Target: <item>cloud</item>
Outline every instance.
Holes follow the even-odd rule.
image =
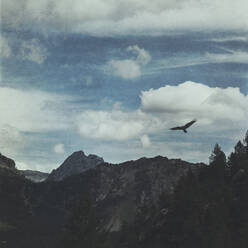
[[[136,45],[132,46],[130,46],[126,49],[128,52],[132,52],[135,56],[135,57],[131,59],[117,60],[112,60],[108,62],[106,68],[107,68],[107,72],[111,72],[115,75],[127,80],[130,79],[134,79],[141,76],[141,71],[142,67],[146,65],[151,60],[151,56],[150,55],[145,49],[141,48],[140,48]]]
[[[206,54],[206,58],[209,62],[216,63],[248,63],[248,53],[243,51],[239,51],[227,50],[228,53],[220,54],[214,54],[208,53]]]
[[[51,94],[36,90],[27,91],[12,88],[4,87],[0,87],[0,114],[1,112],[0,127],[8,125],[22,132],[39,132],[53,130],[62,130],[68,128],[68,118],[65,117],[63,111],[65,108],[66,97],[53,94]]]
[[[42,64],[47,58],[48,54],[47,49],[43,46],[39,40],[34,38],[30,40],[24,40],[20,38],[9,35],[6,36],[0,35],[0,57],[7,58],[11,58],[9,57],[15,58],[21,60],[26,60],[34,62],[38,64]]]
[[[17,160],[15,161],[16,165],[16,169],[17,168],[20,170],[33,170],[43,172],[50,173],[52,169],[57,168],[58,164],[51,164],[51,161],[49,164],[47,161],[42,163],[37,163],[33,161],[27,161]]]
[[[61,144],[57,144],[53,147],[53,151],[57,154],[64,154],[65,153],[64,144],[59,143]]]
[[[229,87],[224,89],[216,87],[213,88],[203,84],[188,81],[188,82],[183,83],[176,86],[171,86],[167,85],[158,89],[151,89],[147,91],[143,91],[141,94],[141,107],[142,111],[155,114],[156,113],[162,116],[166,116],[182,122],[194,118],[199,119],[200,125],[206,126],[217,129],[224,129],[242,125],[244,124],[248,116],[248,96],[241,93],[239,88]],[[226,122],[225,126],[221,126],[215,125],[218,123],[223,125]]]
[[[139,77],[141,74],[140,65],[135,62],[137,61],[129,60],[110,60],[108,64],[111,68],[111,70],[115,76],[118,76],[124,79],[133,79]]]
[[[19,161],[15,161],[16,165],[16,168],[20,170],[26,170],[31,169],[29,165],[28,166],[25,162]]]
[[[18,151],[23,149],[27,146],[28,142],[27,138],[17,129],[9,125],[5,124],[6,125],[0,125],[0,150],[3,154],[8,155],[10,155],[15,153]]]
[[[48,53],[45,47],[42,46],[38,39],[32,39],[30,40],[21,42],[20,51],[20,59],[24,60],[28,60],[34,62],[38,64],[42,64],[46,59],[48,55]]]
[[[216,43],[231,42],[248,42],[248,36],[223,36],[225,37],[220,37],[208,39],[209,41],[218,42]]]
[[[118,107],[117,109],[114,103],[112,110],[106,111],[89,110],[85,111],[78,115],[75,121],[76,126],[79,133],[82,137],[86,137],[90,139],[95,139],[107,141],[126,141],[134,139],[139,138],[147,132],[151,132],[158,129],[161,124],[159,119],[155,116],[152,116],[148,114],[143,112],[139,109],[132,111],[128,111],[122,110]]]
[[[152,89],[142,92],[140,97],[141,103],[140,107],[134,111],[126,111],[114,108],[108,111],[98,111],[88,110],[81,113],[76,119],[75,124],[80,135],[88,138],[109,141],[126,141],[134,139],[141,139],[142,144],[149,145],[149,139],[147,135],[152,134],[160,136],[160,133],[170,132],[169,128],[175,125],[184,124],[195,118],[199,119],[193,128],[198,132],[210,132],[229,130],[239,130],[246,127],[246,123],[248,116],[248,96],[241,93],[239,88],[231,87],[226,88],[212,87],[203,84],[188,81],[175,86],[171,86],[167,85],[158,89]]]
[[[136,61],[138,64],[145,65],[149,63],[151,59],[151,58],[150,54],[145,50],[146,49],[140,48],[136,45],[132,46],[129,46],[126,50],[132,52],[137,56]]]
[[[154,73],[158,73],[158,71],[166,69],[172,69],[184,67],[201,65],[215,63],[240,63],[247,64],[248,62],[248,54],[246,51],[236,50],[227,49],[223,47],[218,47],[223,51],[220,53],[206,53],[200,56],[198,55],[192,54],[181,56],[168,57],[168,58],[156,61],[154,66],[153,64],[153,68],[149,68],[148,72],[146,72],[152,74]]]
[[[123,1],[105,0],[73,0],[69,2],[65,0],[58,1],[52,0],[35,1],[29,0],[2,0],[2,19],[3,27],[7,29],[30,30],[53,33],[56,32],[74,32],[101,36],[104,35],[131,35],[143,34],[148,35],[165,34],[173,30],[183,31],[186,30],[206,31],[213,30],[247,30],[248,26],[247,16],[248,8],[247,0],[239,0],[235,1],[227,0],[219,1],[205,0],[201,1],[195,0],[181,0],[177,1],[169,0],[156,0],[152,1],[146,0],[129,0]]]
[[[11,48],[9,44],[8,39],[7,40],[4,36],[0,35],[0,57],[7,58],[9,58],[11,56],[12,52]]]
[[[81,136],[95,139],[106,140],[115,140],[119,141],[131,139],[142,133],[144,129],[142,114],[141,112],[124,112],[119,110],[105,111],[89,111],[84,112],[80,115],[77,118],[76,124],[79,132]]]
[[[140,138],[142,146],[145,148],[152,146],[151,145],[151,143],[149,137],[145,134]]]

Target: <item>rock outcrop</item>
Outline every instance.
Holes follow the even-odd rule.
[[[48,176],[48,180],[54,181],[58,181],[62,180],[67,177],[70,176],[81,173],[89,169],[93,169],[94,168],[105,161],[101,158],[96,155],[89,154],[91,155],[86,156],[83,151],[77,151],[72,154],[63,162],[61,166],[51,172],[52,173]]]
[[[15,169],[15,164],[14,160],[11,159],[5,156],[0,153],[0,166],[5,167],[11,169]]]

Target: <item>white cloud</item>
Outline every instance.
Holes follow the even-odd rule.
[[[0,57],[7,58],[9,58],[11,56],[12,52],[11,48],[9,44],[8,39],[7,39],[1,35],[0,36]]]
[[[168,119],[174,118],[176,120],[180,122],[186,121],[195,118],[199,119],[199,124],[212,129],[224,129],[237,127],[243,126],[248,116],[248,96],[241,93],[239,88],[230,87],[223,89],[217,87],[213,88],[203,84],[188,81],[188,82],[183,83],[176,86],[170,86],[168,85],[155,90],[151,89],[148,91],[143,91],[141,95],[141,108],[144,112],[155,113],[162,116],[166,115]]]
[[[31,169],[29,165],[28,166],[25,162],[19,161],[15,161],[16,165],[16,168],[20,170],[26,170]]]
[[[186,82],[175,86],[165,86],[158,89],[151,89],[141,93],[141,107],[135,111],[125,111],[113,108],[111,111],[96,111],[90,110],[82,112],[76,119],[76,125],[81,136],[93,139],[120,141],[144,138],[140,140],[145,144],[149,144],[149,139],[146,135],[170,132],[169,128],[175,125],[183,124],[197,117],[198,120],[193,129],[199,132],[208,132],[230,130],[238,130],[246,127],[246,123],[248,116],[248,96],[241,93],[239,88],[230,87],[226,88],[210,87],[200,83],[190,82]]]
[[[141,75],[141,71],[140,66],[136,61],[130,60],[111,60],[108,64],[111,68],[111,70],[115,76],[118,76],[123,78],[124,79],[133,79],[138,77]]]
[[[150,55],[145,49],[141,48],[140,48],[136,45],[132,46],[130,46],[126,49],[128,52],[132,52],[135,56],[135,57],[131,59],[119,60],[112,60],[108,62],[107,67],[107,71],[111,72],[115,75],[127,80],[128,79],[134,79],[142,75],[141,74],[142,67],[146,65],[151,60],[151,56]]]
[[[214,63],[248,63],[248,53],[243,51],[238,51],[228,50],[228,53],[222,54],[215,54],[207,53],[206,56],[207,61]]]
[[[31,0],[2,0],[2,23],[5,28],[10,28],[27,30],[31,29],[42,32],[73,32],[88,33],[94,35],[101,35],[146,34],[144,35],[164,34],[172,30],[196,30],[200,31],[205,30],[247,30],[248,26],[247,14],[248,10],[248,5],[246,0],[224,0],[220,1],[204,0],[200,1],[196,0],[181,0],[177,1],[167,0],[156,0],[152,1],[146,0],[128,0],[124,1],[104,0],[73,0],[69,2],[65,0],[58,1],[52,0],[35,1]]]
[[[126,50],[132,52],[137,56],[136,61],[138,64],[145,65],[150,62],[151,58],[150,54],[144,49],[142,48],[140,48],[136,45],[132,46],[129,46]]]
[[[22,150],[23,149],[27,146],[28,142],[27,138],[21,133],[18,129],[6,124],[4,125],[0,125],[0,152],[8,156],[9,155],[15,154],[18,150]]]
[[[0,87],[0,111],[1,115],[0,122],[0,152],[18,161],[24,162],[30,166],[29,168],[36,169],[36,162],[39,164],[41,169],[46,167],[46,170],[51,169],[52,164],[46,159],[52,157],[47,148],[41,146],[46,143],[56,143],[55,139],[51,141],[50,132],[67,130],[68,133],[72,127],[73,129],[72,117],[73,113],[67,107],[67,100],[71,99],[66,96],[58,96],[54,94],[49,94],[38,90],[32,91],[15,89],[4,87]],[[62,147],[57,147],[56,151],[60,152],[62,151]],[[46,158],[45,162],[39,161],[42,158]]]
[[[23,41],[22,42],[20,48],[20,58],[24,60],[28,60],[36,63],[41,64],[45,61],[48,55],[46,48],[42,46],[38,39],[31,39],[33,40]]]
[[[225,37],[221,37],[209,39],[208,40],[215,42],[221,43],[224,42],[236,42],[234,41],[243,42],[248,42],[248,36],[223,36]]]
[[[131,139],[142,133],[144,126],[142,118],[142,113],[138,112],[125,112],[118,110],[113,110],[108,112],[106,111],[86,111],[81,114],[77,119],[77,126],[80,134],[85,137],[103,140],[126,140]]]
[[[64,154],[65,153],[64,144],[59,143],[61,144],[57,144],[53,147],[53,151],[58,154]]]
[[[200,65],[214,63],[242,63],[247,64],[248,62],[248,53],[244,51],[235,50],[227,49],[223,47],[218,47],[222,50],[226,52],[222,53],[207,53],[201,56],[192,54],[181,56],[173,57],[169,57],[165,59],[159,60],[156,62],[155,67],[154,65],[152,69],[149,69],[148,73],[156,73],[161,70],[168,69],[184,67]]]
[[[5,37],[1,35],[0,36],[0,57],[6,58],[13,57],[22,60],[28,60],[34,62],[38,64],[42,64],[46,59],[48,55],[47,49],[43,46],[39,40],[34,38],[30,40],[23,40],[17,37],[14,37],[10,35]],[[15,52],[13,52],[13,49],[15,49]]]
[[[0,87],[0,114],[1,112],[0,127],[8,125],[21,131],[26,132],[37,132],[53,130],[60,130],[64,129],[68,127],[68,118],[65,117],[63,111],[63,107],[65,104],[66,97],[53,94],[49,94],[41,91],[27,91],[12,88],[4,87]]]
[[[140,138],[142,146],[145,148],[152,146],[151,145],[151,143],[149,137],[145,134]]]
[[[33,170],[43,172],[50,173],[52,169],[57,168],[58,166],[58,164],[44,163],[37,163],[33,161],[28,161],[16,160],[15,162],[16,164],[16,168],[20,170]]]

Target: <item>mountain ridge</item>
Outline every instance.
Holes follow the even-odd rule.
[[[87,157],[85,154],[82,150],[74,152],[69,156],[68,156],[60,166],[52,171],[49,175],[47,179],[47,180],[52,181],[59,181],[69,176],[81,173],[89,169],[93,168],[99,164],[104,162],[103,158],[93,154],[89,154]]]
[[[6,241],[7,247],[16,248],[67,248],[71,247],[76,248],[84,247],[89,248],[112,248],[116,247],[125,248],[165,248],[203,248],[207,247],[220,248],[246,248],[248,244],[248,193],[248,131],[245,140],[237,143],[227,160],[225,154],[217,143],[211,154],[208,165],[201,163],[192,163],[179,159],[170,159],[166,157],[158,156],[151,158],[142,158],[117,164],[102,162],[76,174],[71,174],[59,180],[46,180],[39,183],[35,183],[27,179],[17,170],[6,165],[0,167],[0,241]],[[76,153],[76,163],[87,156],[81,151]],[[66,161],[71,163],[75,158],[73,154]],[[12,161],[4,156],[3,161]]]

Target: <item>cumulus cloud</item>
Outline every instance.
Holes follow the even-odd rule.
[[[169,131],[169,128],[175,125],[183,124],[197,117],[198,121],[194,128],[197,132],[235,130],[246,128],[248,113],[248,96],[240,92],[239,88],[231,87],[226,88],[212,87],[203,84],[188,81],[175,86],[171,86],[167,85],[158,89],[151,89],[147,91],[143,91],[140,96],[141,102],[140,108],[134,111],[126,111],[119,109],[113,109],[109,111],[96,111],[90,110],[82,112],[76,119],[76,126],[81,136],[93,139],[105,140],[122,141],[134,139],[140,139],[144,146],[151,145],[147,135],[152,134],[158,135],[162,132],[164,133]]]
[[[235,1],[229,0],[218,1],[206,0],[201,1],[195,0],[181,0],[177,1],[169,0],[156,0],[152,1],[146,0],[129,0],[123,1],[105,0],[73,0],[69,2],[65,0],[58,1],[52,0],[35,1],[29,0],[2,0],[2,22],[4,27],[10,29],[28,30],[32,29],[36,31],[40,30],[44,32],[73,32],[86,33],[94,35],[152,34],[163,34],[172,30],[200,30],[247,30],[248,26],[247,16],[248,8],[247,0],[239,0]]]
[[[7,124],[3,125],[0,125],[0,151],[5,154],[7,155],[12,154],[24,148],[28,143],[27,139],[18,129]]]
[[[136,61],[130,60],[111,60],[108,64],[111,68],[111,70],[115,76],[118,76],[124,79],[133,79],[138,77],[141,75],[141,71],[140,66]]]
[[[131,59],[119,60],[113,60],[109,61],[107,65],[108,71],[110,71],[115,75],[123,78],[124,79],[134,79],[140,76],[141,76],[141,71],[142,67],[146,65],[151,60],[151,56],[150,55],[145,49],[141,48],[140,48],[136,45],[132,46],[130,46],[126,49],[128,52],[132,52],[135,56],[135,57]]]
[[[173,117],[178,120],[185,121],[191,118],[195,118],[199,119],[202,125],[212,126],[212,128],[221,129],[225,129],[235,125],[244,125],[245,122],[248,116],[248,96],[241,93],[239,88],[231,87],[226,88],[212,87],[202,84],[188,81],[188,82],[183,83],[176,86],[171,86],[167,85],[158,89],[151,89],[147,91],[143,91],[141,94],[141,108],[144,112],[153,113],[159,113],[162,115]],[[222,125],[226,122],[226,126],[215,125],[217,121],[222,122]]]
[[[65,131],[68,132],[73,128],[72,117],[72,112],[67,108],[68,102],[72,99],[67,96],[59,96],[55,94],[51,94],[37,90],[23,90],[5,87],[0,87],[0,111],[1,115],[0,122],[0,152],[12,158],[17,161],[27,164],[27,168],[32,169],[50,170],[53,165],[55,160],[49,149],[49,146],[58,142],[56,137],[50,135],[52,131],[57,133]],[[56,152],[63,152],[63,146],[59,145],[55,148]],[[25,164],[20,164],[21,168],[25,168]],[[50,160],[54,160],[52,165]]]
[[[151,143],[149,138],[145,133],[140,139],[141,143],[144,148],[150,147]]]
[[[54,130],[62,130],[68,127],[68,122],[60,108],[65,105],[66,97],[58,96],[54,94],[50,94],[40,91],[26,91],[12,88],[4,87],[0,87],[0,113],[1,111],[0,127],[8,125],[13,127],[23,132],[36,132]]]
[[[126,140],[131,139],[142,133],[144,127],[143,120],[141,112],[125,112],[118,110],[113,110],[111,111],[86,111],[80,115],[77,119],[77,126],[80,134],[85,137],[98,139],[105,140]]]
[[[41,64],[45,61],[48,55],[46,48],[43,46],[41,44],[38,39],[34,39],[36,38],[27,41],[23,41],[21,42],[20,51],[20,55],[19,55],[22,60],[28,60],[36,63]]]
[[[64,154],[65,153],[64,144],[59,143],[61,144],[57,144],[53,147],[53,151],[57,154]]]

